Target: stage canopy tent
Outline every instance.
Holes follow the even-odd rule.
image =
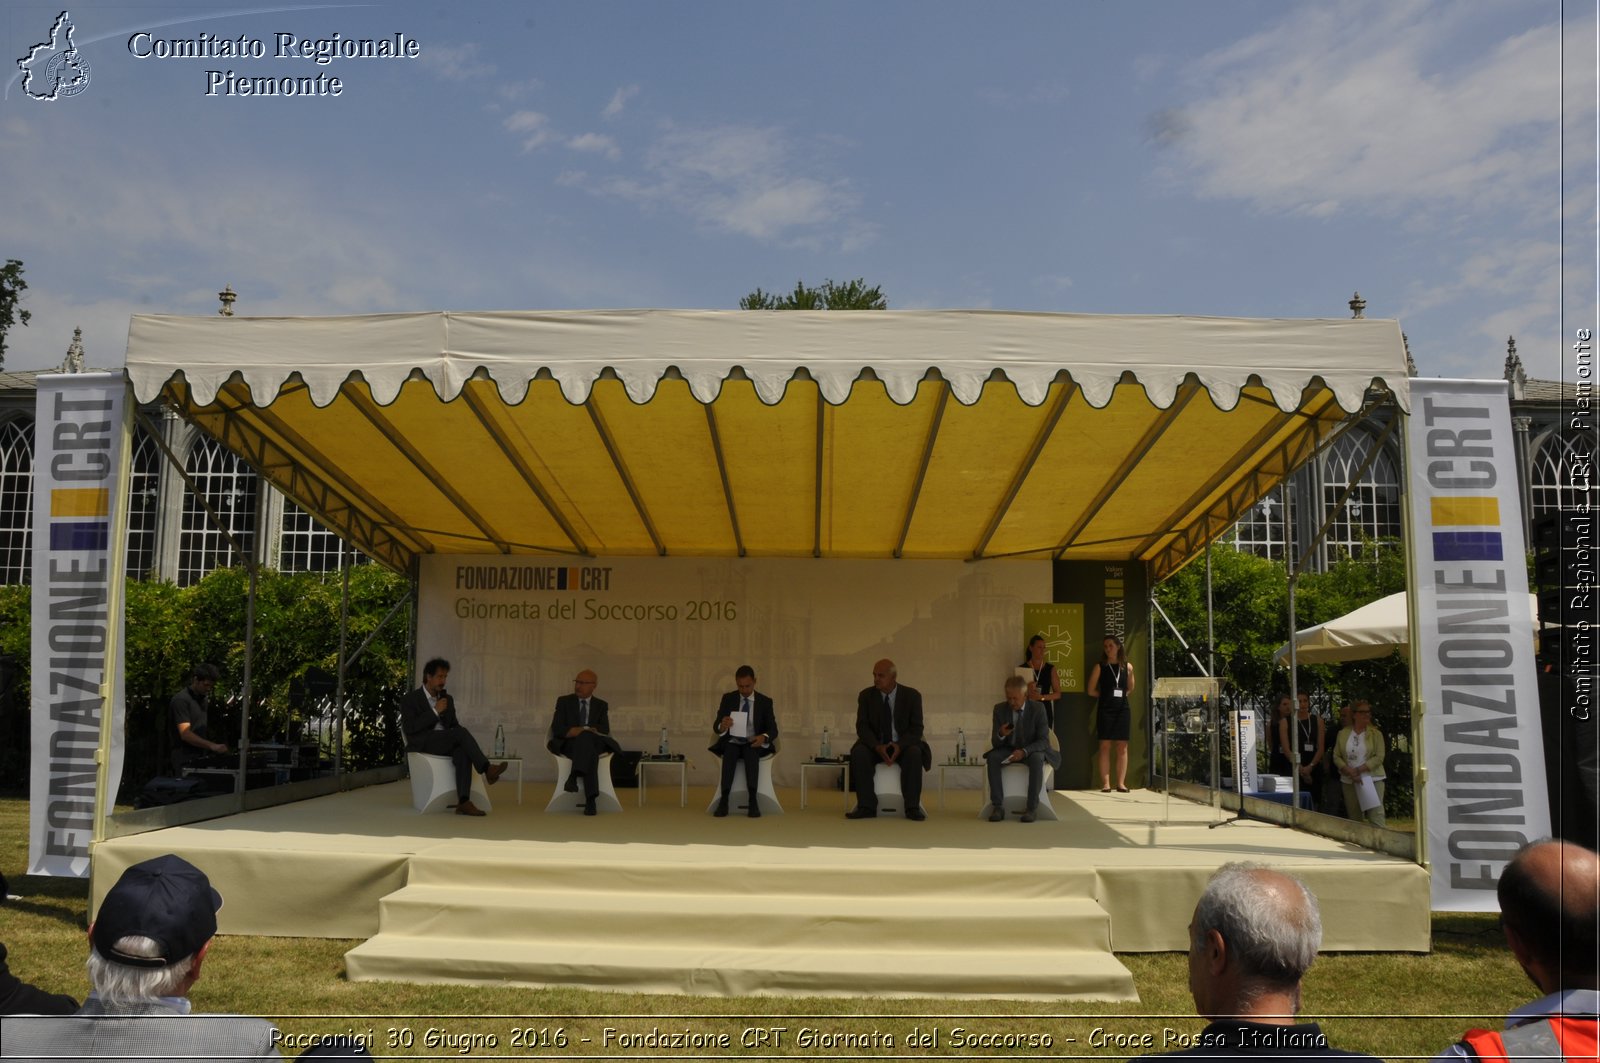
[[[1148,563],[1156,580],[1177,570],[1366,403],[1375,385],[1403,410],[1409,406],[1404,349],[1397,322],[1371,319],[1268,320],[948,311],[818,312],[628,310],[399,314],[341,318],[133,317],[126,366],[139,401],[163,398],[367,554],[402,571],[417,554],[770,556],[964,558],[1021,556]]]

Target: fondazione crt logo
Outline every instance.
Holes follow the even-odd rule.
[[[72,42],[75,28],[68,11],[63,10],[52,25],[47,39],[33,46],[17,62],[22,73],[21,88],[32,99],[48,102],[77,95],[89,86],[91,75],[90,66]]]

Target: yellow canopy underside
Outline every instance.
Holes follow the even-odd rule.
[[[706,403],[674,372],[661,376],[647,402],[635,402],[622,378],[600,371],[582,402],[574,404],[549,372],[533,376],[521,401],[509,403],[488,370],[480,369],[448,401],[415,373],[382,405],[359,373],[343,378],[333,399],[319,408],[308,385],[294,373],[258,406],[241,371],[217,385],[211,402],[198,403],[181,366],[162,364],[165,395],[180,413],[239,453],[283,491],[378,561],[403,570],[420,553],[968,558],[1018,556],[1147,563],[1158,580],[1187,562],[1352,415],[1318,377],[1307,376],[1298,404],[1289,409],[1252,374],[1225,411],[1192,375],[1184,377],[1163,409],[1129,369],[1097,409],[1064,364],[1035,405],[1023,401],[1011,380],[992,375],[968,405],[932,367],[903,404],[871,372],[856,378],[842,403],[827,402],[818,382],[803,372],[788,381],[778,402],[764,402],[752,380],[734,371]]]

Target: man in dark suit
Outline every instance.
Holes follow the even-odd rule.
[[[1005,682],[1005,700],[994,706],[990,748],[985,754],[991,806],[990,821],[997,822],[1005,819],[1002,766],[1012,763],[1025,763],[1029,772],[1026,807],[1020,819],[1026,824],[1036,819],[1038,795],[1043,784],[1043,768],[1046,763],[1059,765],[1059,755],[1051,748],[1049,728],[1044,704],[1027,700],[1025,680],[1013,674]]]
[[[573,766],[566,785],[568,792],[575,792],[580,775],[584,782],[585,802],[584,815],[597,815],[596,801],[599,790],[599,758],[604,752],[619,753],[622,747],[610,736],[608,702],[593,696],[598,678],[593,671],[584,669],[574,679],[574,693],[557,698],[546,747],[554,754],[567,757]]]
[[[455,808],[457,815],[480,816],[487,814],[470,801],[472,770],[483,773],[487,783],[492,784],[506,771],[507,763],[490,764],[473,735],[459,724],[452,699],[444,689],[451,665],[444,658],[434,658],[425,663],[422,686],[407,695],[401,702],[401,716],[407,751],[451,757],[455,767],[458,802]]]
[[[772,699],[755,691],[756,677],[751,665],[741,665],[736,673],[736,690],[723,695],[714,723],[714,732],[719,736],[709,750],[718,755],[722,760],[720,799],[713,815],[720,817],[728,815],[732,779],[738,763],[744,764],[749,797],[748,818],[759,818],[761,814],[757,800],[757,787],[760,758],[773,754],[778,733]]]
[[[857,740],[850,752],[850,770],[857,796],[857,807],[846,815],[851,819],[873,818],[878,813],[874,774],[877,764],[899,764],[906,819],[921,821],[927,817],[920,807],[923,773],[931,764],[931,751],[923,740],[924,728],[922,697],[917,690],[897,684],[897,672],[893,662],[886,659],[877,662],[873,669],[874,685],[859,693],[856,723]]]

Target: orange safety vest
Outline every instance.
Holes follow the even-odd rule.
[[[1514,1063],[1530,1063],[1535,1060],[1550,1063],[1555,1060],[1595,1060],[1597,1056],[1597,1022],[1595,1018],[1581,1017],[1553,1017],[1522,1024],[1502,1031],[1482,1030],[1469,1030],[1461,1042],[1475,1059],[1486,1061],[1505,1060]]]

